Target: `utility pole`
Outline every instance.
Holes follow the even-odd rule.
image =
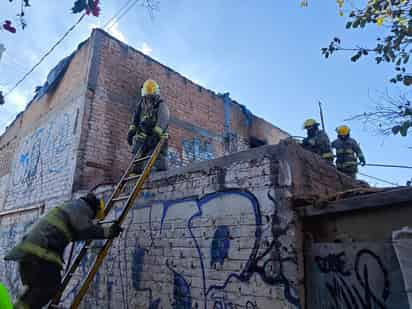
[[[319,100],[318,104],[319,104],[320,115],[321,121],[322,129],[326,134],[326,130],[324,120],[322,105],[322,104]]]

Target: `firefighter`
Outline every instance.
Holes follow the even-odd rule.
[[[303,126],[307,131],[307,137],[303,139],[302,145],[304,149],[312,152],[317,154],[327,161],[331,166],[333,163],[333,155],[329,139],[327,135],[324,131],[319,129],[319,123],[314,119],[309,118],[305,121]]]
[[[57,292],[61,281],[61,271],[63,264],[63,256],[65,248],[70,242],[97,239],[110,239],[119,236],[122,230],[119,224],[115,223],[107,227],[94,224],[92,220],[100,216],[103,210],[102,204],[93,193],[89,193],[85,196],[65,203],[50,210],[25,234],[20,242],[5,255],[5,260],[15,261],[19,263],[19,272],[24,289],[14,305],[14,309],[39,309],[48,303]]]
[[[160,96],[160,88],[156,81],[150,79],[145,81],[141,90],[141,98],[134,113],[132,122],[129,128],[127,139],[130,146],[132,146],[132,153],[135,154],[139,153],[139,156],[147,156],[152,152],[158,143],[161,137],[168,138],[167,129],[170,117],[168,107],[165,101]],[[160,152],[158,159],[155,164],[154,168],[159,171],[167,170],[167,153],[168,149],[167,140],[166,140]],[[134,173],[141,173],[141,167],[137,167],[134,171]]]
[[[341,125],[336,130],[338,138],[332,143],[332,147],[336,149],[336,166],[338,170],[342,172],[355,179],[358,171],[358,160],[363,167],[366,163],[365,158],[359,145],[354,139],[350,137],[350,128],[345,125]]]

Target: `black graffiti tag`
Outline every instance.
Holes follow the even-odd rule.
[[[316,262],[323,273],[328,273],[333,274],[332,281],[326,282],[326,287],[332,299],[333,305],[332,309],[344,308],[351,309],[387,309],[386,301],[390,294],[390,284],[388,272],[378,255],[368,249],[362,249],[356,255],[354,267],[354,274],[356,278],[356,285],[349,271],[343,271],[345,264],[342,265],[342,253],[336,254],[331,254],[326,257],[320,257]],[[382,291],[371,288],[370,269],[373,266],[378,268],[374,273],[374,281],[383,282],[383,287]],[[332,265],[328,263],[324,261],[333,262]]]
[[[323,257],[317,256],[315,257],[315,261],[319,269],[322,273],[334,273],[339,274],[343,276],[350,276],[351,272],[349,270],[345,270],[346,267],[345,254],[344,252],[341,252],[337,254],[328,254],[327,256]]]

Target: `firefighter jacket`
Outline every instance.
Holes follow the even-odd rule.
[[[92,222],[95,216],[94,210],[82,199],[77,199],[65,203],[50,210],[25,234],[20,242],[6,255],[5,260],[21,261],[32,256],[57,264],[62,268],[64,250],[71,241],[76,241],[108,238],[110,233],[110,227],[103,227]]]
[[[148,97],[142,97],[138,104],[133,116],[133,121],[129,128],[129,137],[133,136],[142,132],[146,135],[151,135],[155,134],[159,136],[164,133],[167,129],[169,123],[170,115],[168,107],[165,101],[156,95],[152,98]]]
[[[357,158],[361,162],[365,162],[364,156],[358,143],[352,138],[348,137],[347,139],[343,139],[339,138],[332,142],[332,147],[336,149],[336,166],[338,170],[350,172],[357,172],[357,164],[358,166]]]
[[[315,135],[312,137],[307,137],[303,140],[302,144],[303,148],[319,155],[326,160],[332,164],[333,162],[333,155],[330,143],[330,141],[327,135],[327,134],[323,132],[325,131],[317,130]]]

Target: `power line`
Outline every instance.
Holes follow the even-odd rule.
[[[383,164],[372,164],[366,163],[368,164],[364,164],[367,166],[380,167],[386,167],[397,168],[412,169],[412,166],[400,165]]]
[[[374,176],[369,175],[362,173],[359,172],[360,175],[373,179],[379,181],[383,183],[389,184],[395,186],[399,186],[399,184],[388,181]]]
[[[104,28],[105,28],[110,24],[112,25],[106,29],[108,30],[110,29],[124,17],[139,1],[140,0],[134,0],[134,2],[132,3],[129,2],[132,2],[130,1],[127,2],[130,3],[130,5],[123,11],[119,17],[113,18],[112,19],[110,22],[110,23],[107,23]],[[115,15],[118,15],[119,14],[121,10],[119,10],[119,12]]]
[[[40,59],[28,72],[24,74],[22,78],[18,81],[17,80],[16,84],[3,96],[6,97],[11,93],[32,73],[54,50],[57,46],[61,44],[64,39],[77,27],[86,15],[84,12],[74,25],[71,26],[55,44],[43,55]]]
[[[111,23],[112,25],[113,20],[119,17],[117,16],[120,15],[125,8],[129,6],[129,4],[134,0],[127,0],[125,4],[108,20],[103,27],[103,29],[104,29],[110,25]]]

